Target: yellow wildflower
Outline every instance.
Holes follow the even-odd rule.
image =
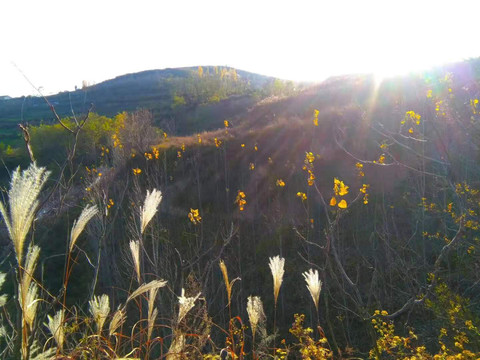
[[[143,171],[139,168],[136,168],[132,169],[134,175],[138,175]]]
[[[307,200],[307,197],[305,193],[301,192],[297,192],[296,196],[300,198],[303,201]]]
[[[202,219],[200,215],[199,214],[199,210],[197,209],[193,209],[191,208],[189,213],[188,216],[188,217],[193,224],[196,225],[201,222]]]
[[[245,200],[246,196],[244,192],[239,190],[238,191],[237,196],[235,202],[236,203],[238,204],[240,212],[244,210],[244,206],[246,205],[247,201]]]
[[[283,187],[285,186],[285,182],[281,179],[278,179],[276,182],[276,186]]]

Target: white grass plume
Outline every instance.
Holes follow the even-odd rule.
[[[249,296],[247,302],[247,312],[251,326],[253,336],[255,339],[255,335],[258,323],[264,322],[266,318],[263,307],[263,304],[260,297],[256,296]]]
[[[10,238],[13,243],[18,264],[22,264],[24,244],[28,233],[31,227],[39,203],[38,196],[50,173],[44,167],[37,167],[35,163],[32,163],[29,168],[21,172],[19,166],[13,173],[8,194],[9,210],[8,212],[4,204],[0,202],[0,212],[6,224]]]
[[[281,256],[276,256],[272,258],[269,258],[269,267],[270,267],[273,278],[274,288],[274,294],[275,306],[276,306],[279,293],[283,280],[285,259],[280,257]]]
[[[194,306],[196,301],[201,294],[202,293],[198,293],[196,296],[192,297],[185,297],[185,291],[182,287],[181,297],[178,297],[179,301],[179,305],[178,323],[182,322],[181,321],[186,315]]]
[[[141,282],[140,261],[140,246],[138,241],[135,241],[131,240],[129,244],[132,257],[136,274],[137,276],[137,280],[140,285]]]
[[[307,284],[307,287],[311,295],[316,308],[318,313],[319,301],[319,299],[322,286],[322,282],[319,278],[319,275],[318,270],[309,269],[309,271],[308,272],[304,272],[303,275]]]
[[[150,193],[147,189],[147,194],[145,200],[144,206],[140,208],[141,212],[141,233],[143,234],[146,227],[153,217],[157,211],[157,209],[162,199],[162,195],[160,190],[155,189]]]
[[[26,261],[20,285],[22,290],[25,291],[29,288],[31,283],[33,279],[33,274],[35,270],[38,260],[40,252],[40,247],[35,245],[33,246],[29,246],[26,257]]]
[[[151,314],[148,315],[147,335],[147,341],[150,341],[153,330],[154,324],[156,319],[158,315],[158,312],[157,308],[154,308]]]
[[[167,283],[167,281],[163,280],[154,280],[150,282],[142,285],[133,292],[127,299],[126,303],[127,303],[138,296],[152,289],[164,287]]]
[[[34,283],[30,283],[28,289],[19,288],[19,299],[20,305],[22,309],[23,317],[25,321],[28,325],[31,330],[33,327],[33,323],[35,319],[37,310],[37,306],[40,300],[37,298],[38,290],[38,286]]]
[[[92,205],[87,205],[82,211],[78,219],[74,221],[71,232],[69,248],[69,252],[71,252],[75,244],[77,239],[84,229],[87,224],[98,212],[96,205],[90,206]]]
[[[64,322],[64,309],[60,309],[62,310],[57,311],[53,317],[48,314],[48,323],[44,324],[48,328],[57,344],[57,347],[61,350],[63,347],[65,337]]]
[[[227,268],[223,260],[220,260],[219,264],[224,280],[224,282],[226,287],[228,299],[228,306],[232,305],[231,304],[231,297],[233,285],[237,280],[241,279],[238,277],[234,279],[230,282],[229,280]]]
[[[38,287],[33,281],[33,274],[35,270],[40,251],[40,247],[36,246],[30,246],[27,253],[25,267],[20,281],[19,292],[20,305],[21,305],[23,316],[27,324],[28,324],[31,329],[36,316],[37,305],[39,300],[37,299]]]
[[[122,326],[126,320],[126,314],[125,310],[119,307],[115,313],[114,313],[111,321],[109,325],[109,335],[111,336],[115,334],[118,329],[118,328]]]
[[[94,296],[92,300],[89,301],[89,308],[97,327],[97,333],[100,334],[103,328],[104,323],[110,312],[109,299],[108,295],[104,294],[100,296]]]

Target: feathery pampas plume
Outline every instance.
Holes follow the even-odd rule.
[[[256,296],[249,296],[247,302],[247,312],[251,326],[253,338],[255,338],[256,329],[259,322],[263,322],[266,318],[264,313],[263,304],[260,297]]]
[[[198,293],[196,296],[192,297],[185,297],[185,291],[183,287],[182,290],[181,295],[182,296],[178,297],[179,301],[179,307],[178,322],[176,323],[180,323],[181,321],[186,315],[194,306],[196,301],[201,294],[202,293]]]
[[[311,295],[315,305],[317,311],[318,313],[319,299],[322,286],[322,282],[319,278],[319,274],[317,270],[309,269],[309,271],[308,272],[304,272],[303,275],[307,284],[307,287]]]
[[[61,351],[63,347],[64,339],[65,335],[64,326],[64,309],[60,309],[62,310],[57,311],[55,315],[52,317],[48,314],[48,323],[44,324],[48,328],[57,344],[58,349]]]
[[[163,280],[154,280],[150,282],[142,285],[133,292],[127,299],[126,303],[127,303],[138,296],[144,293],[153,289],[158,288],[156,289],[163,287],[167,284],[167,281]]]
[[[71,252],[75,244],[78,237],[82,232],[87,224],[98,212],[98,210],[96,206],[87,205],[83,210],[81,214],[78,219],[74,221],[70,237],[69,252]]]
[[[137,276],[137,280],[139,284],[141,283],[140,262],[140,250],[139,243],[140,242],[131,240],[129,243],[131,253],[134,265],[134,268]]]
[[[110,311],[109,300],[108,295],[104,294],[100,296],[94,296],[92,300],[89,301],[89,308],[97,327],[97,333],[100,334],[106,319]]]
[[[231,297],[232,289],[234,282],[241,279],[238,277],[234,279],[230,282],[229,280],[227,268],[223,260],[220,260],[219,266],[223,275],[224,281],[226,287],[228,299],[228,306],[230,306],[231,302]]]
[[[145,200],[144,206],[140,209],[141,211],[141,233],[143,234],[146,227],[153,217],[157,211],[158,206],[162,200],[162,196],[161,191],[156,189],[152,189],[154,190],[150,193],[147,189],[147,194]]]
[[[34,218],[39,203],[37,198],[50,173],[43,167],[38,168],[34,162],[29,167],[29,168],[20,173],[20,167],[17,168],[13,174],[10,185],[10,189],[8,193],[9,213],[4,204],[0,202],[0,213],[4,220],[8,230],[9,235],[13,243],[18,264],[22,265],[23,249],[26,238]]]
[[[156,318],[158,314],[158,310],[154,307],[155,301],[158,291],[159,287],[151,288],[148,292],[148,313],[147,320],[148,318],[147,333],[147,339],[150,340],[153,329],[153,326]]]
[[[281,256],[276,256],[272,258],[269,258],[269,267],[270,267],[273,278],[274,286],[274,294],[275,306],[276,306],[279,293],[283,280],[285,259],[280,257]]]
[[[109,335],[111,336],[115,334],[118,328],[122,326],[124,323],[126,319],[126,314],[125,310],[120,307],[119,307],[115,313],[113,315],[111,321],[109,325]]]

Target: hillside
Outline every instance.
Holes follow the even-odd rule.
[[[105,353],[160,357],[177,346],[192,359],[217,354],[224,347],[244,358],[269,358],[278,349],[294,359],[306,354],[314,358],[434,359],[454,356],[472,359],[480,356],[480,286],[480,166],[480,84],[479,59],[381,81],[370,75],[351,75],[332,78],[289,95],[270,89],[258,98],[254,92],[231,95],[215,103],[189,99],[192,90],[174,93],[186,114],[190,103],[196,111],[236,101],[230,112],[220,109],[212,122],[182,120],[165,133],[167,122],[159,122],[161,110],[132,111],[111,116],[91,113],[77,140],[57,123],[30,127],[32,148],[39,165],[52,171],[35,224],[34,242],[42,247],[42,284],[49,294],[58,292],[65,282],[64,267],[71,264],[68,292],[62,303],[84,309],[94,294],[108,294],[112,309],[129,301],[128,295],[144,281],[167,279],[169,288],[160,290],[152,340],[141,324],[151,317],[153,303],[145,297],[129,308],[121,345],[92,333],[90,317],[71,312],[66,322],[73,328],[62,354],[97,354],[98,358],[107,358],[96,350],[100,343]],[[99,209],[75,247],[65,245],[73,221],[88,204]],[[251,295],[262,297],[267,320],[257,338],[252,336],[247,307]],[[274,293],[269,263],[276,254],[285,259],[285,273],[279,293]],[[189,297],[201,293],[186,319],[174,320],[182,288]],[[149,225],[143,228],[147,194],[158,188],[163,195]],[[306,270],[316,270],[322,283],[318,298],[305,286]],[[16,256],[6,230],[2,231],[2,258]],[[194,73],[193,83],[205,85],[205,74]],[[3,157],[11,167],[19,157]],[[41,322],[52,309],[45,304]],[[34,333],[44,344],[48,334]],[[302,324],[294,314],[306,314]],[[136,261],[134,247],[142,248]],[[64,121],[74,129],[74,119]],[[220,261],[228,265],[228,276]]]
[[[284,88],[277,86],[285,82],[278,81],[275,89],[275,79],[268,77],[231,68],[210,66],[203,67],[201,77],[197,67],[145,71],[121,76],[71,92],[66,91],[52,96],[47,96],[47,100],[54,106],[60,118],[85,113],[93,103],[95,113],[111,117],[124,111],[133,111],[137,109],[147,109],[153,112],[157,126],[166,128],[167,132],[190,133],[219,127],[224,118],[242,114],[259,99],[275,92],[293,91],[293,86],[286,82]],[[2,134],[1,141],[7,144],[20,143],[17,123],[28,123],[33,125],[52,122],[53,117],[49,106],[43,98],[30,96],[26,97],[0,99],[0,130]]]

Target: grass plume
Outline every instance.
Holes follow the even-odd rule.
[[[141,281],[140,262],[140,246],[138,241],[134,241],[132,239],[129,243],[129,245],[134,265],[134,268],[137,276],[137,280],[140,285]]]
[[[38,196],[50,173],[44,167],[37,167],[35,163],[32,163],[29,168],[21,172],[19,166],[13,173],[8,194],[9,210],[8,212],[4,204],[0,202],[0,212],[5,222],[10,238],[13,243],[18,264],[22,266],[23,251],[25,240],[31,226],[37,209],[39,204]]]
[[[48,322],[44,325],[48,328],[57,344],[58,349],[61,351],[63,347],[65,335],[64,322],[64,309],[60,309],[62,310],[57,311],[53,317],[48,314]]]
[[[152,189],[154,190],[150,193],[147,189],[147,194],[145,200],[144,205],[141,209],[141,233],[143,234],[146,227],[153,217],[157,211],[159,205],[162,199],[162,192],[156,189]]]
[[[322,282],[319,278],[319,275],[318,270],[309,269],[309,271],[308,272],[304,272],[303,275],[307,284],[307,287],[311,295],[317,311],[318,313],[319,299],[322,286]]]
[[[89,305],[90,311],[93,317],[97,327],[97,333],[100,334],[103,328],[106,319],[110,311],[109,299],[108,295],[104,294],[100,296],[94,296],[92,300],[89,301]]]
[[[90,206],[92,205],[87,205],[82,211],[82,212],[78,219],[74,221],[70,237],[69,252],[71,252],[79,236],[82,232],[87,224],[98,212],[96,205]]]
[[[283,280],[285,259],[279,256],[276,256],[272,258],[269,258],[269,267],[270,267],[273,279],[274,287],[274,296],[275,306],[276,306],[279,293]]]

